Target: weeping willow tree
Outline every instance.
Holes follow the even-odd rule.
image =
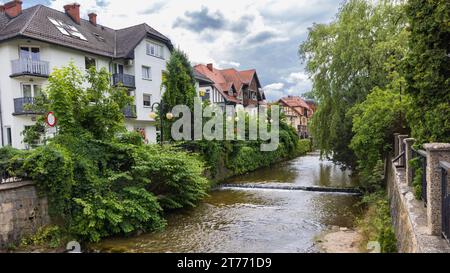
[[[334,21],[328,24],[316,24],[311,27],[306,41],[300,45],[299,52],[301,59],[306,62],[306,69],[313,81],[312,93],[319,104],[318,110],[315,114],[311,125],[314,138],[323,155],[332,158],[335,162],[340,163],[347,167],[354,168],[357,162],[355,153],[349,146],[354,135],[353,129],[353,117],[347,113],[352,107],[364,101],[375,87],[383,89],[390,83],[389,76],[393,69],[388,65],[394,59],[403,58],[404,47],[399,39],[405,38],[400,34],[405,28],[404,4],[400,1],[380,1],[376,2],[360,0],[349,0],[342,5]]]

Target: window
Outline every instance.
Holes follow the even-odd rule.
[[[161,58],[164,58],[164,50],[163,46],[153,43],[148,42],[147,45],[146,49],[147,55],[153,56]]]
[[[22,84],[22,93],[23,97],[38,97],[42,95],[42,88],[40,85],[32,84]]]
[[[11,127],[7,127],[6,129],[7,135],[7,144],[8,146],[12,146],[12,134]]]
[[[20,59],[30,59],[34,61],[39,61],[40,59],[40,48],[36,47],[21,46],[19,50],[19,55]]]
[[[71,25],[65,23],[59,20],[54,19],[52,18],[48,18],[53,25],[64,35],[68,36],[82,40],[87,41],[87,39],[81,34],[77,28]]]
[[[96,68],[96,60],[93,58],[89,57],[85,57],[85,66],[86,70],[90,69],[92,67]]]
[[[146,66],[142,66],[142,78],[147,80],[151,80],[151,68]]]
[[[121,64],[116,64],[118,63],[114,64],[114,69],[113,69],[114,74],[124,74],[124,66]]]
[[[151,107],[151,95],[149,94],[143,94],[143,106],[147,108],[150,107]]]

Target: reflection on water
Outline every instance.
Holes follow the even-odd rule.
[[[230,179],[229,183],[292,183],[296,185],[303,186],[342,187],[352,187],[357,186],[358,182],[356,178],[350,176],[351,172],[341,170],[341,167],[336,165],[329,161],[325,160],[322,161],[317,153],[313,153],[306,156],[298,158],[294,160],[280,164],[276,167],[271,167],[262,169],[256,172]]]
[[[330,225],[349,227],[353,225],[354,218],[358,211],[355,205],[359,198],[349,195],[275,190],[243,189],[241,190],[220,190],[214,192],[196,208],[182,211],[169,216],[167,228],[161,232],[143,235],[132,238],[119,238],[107,240],[93,247],[95,250],[104,251],[148,252],[315,252],[313,244],[314,237]],[[329,162],[321,162],[316,154],[304,157],[267,169],[235,179],[231,182],[242,183],[246,182],[253,183],[293,183],[299,185],[341,186],[352,186],[356,182],[348,177],[348,173],[344,172]]]

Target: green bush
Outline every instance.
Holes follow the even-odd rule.
[[[196,203],[207,195],[207,191],[209,187],[209,181],[203,176],[204,168],[204,164],[199,157],[172,147],[162,147],[156,146],[144,146],[137,150],[134,155],[136,164],[133,168],[131,173],[135,180],[146,178],[151,179],[151,183],[148,185],[147,189],[158,197],[158,200],[164,209],[176,209],[186,207],[194,207]]]
[[[59,226],[46,226],[39,228],[35,234],[27,236],[21,239],[20,246],[23,247],[40,247],[57,248],[62,246],[64,239],[64,233]]]
[[[364,243],[367,243],[371,241],[375,241],[380,243],[382,253],[393,253],[397,252],[396,239],[390,214],[390,208],[386,193],[380,191],[363,197],[362,203],[368,207],[367,211],[364,217],[358,220],[358,226],[361,231],[364,238]]]
[[[72,187],[74,183],[73,177],[74,169],[74,163],[70,154],[67,150],[58,145],[40,147],[32,152],[25,160],[23,165],[23,169],[32,180],[36,182],[39,190],[48,196],[50,214],[54,216],[58,215],[63,217],[70,215],[71,205],[70,199],[72,195]]]
[[[126,187],[119,192],[109,191],[100,191],[92,195],[83,196],[82,198],[74,198],[74,202],[73,219],[70,228],[72,233],[90,241],[96,242],[105,237],[117,234],[122,234],[126,235],[139,230],[148,231],[158,230],[165,226],[165,221],[161,216],[162,209],[154,195],[142,188],[134,187]]]
[[[296,153],[295,154],[299,156],[304,155],[309,152],[311,152],[312,148],[311,146],[312,144],[310,140],[308,139],[301,139],[298,144],[297,147]]]

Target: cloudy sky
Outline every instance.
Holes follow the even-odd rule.
[[[299,44],[306,39],[308,27],[315,23],[326,23],[332,20],[337,12],[341,1],[335,0],[228,0],[224,1],[214,0],[152,0],[148,1],[136,0],[77,0],[81,5],[82,16],[86,19],[88,13],[94,11],[98,13],[98,23],[115,28],[121,28],[145,22],[172,39],[173,44],[187,52],[193,63],[213,63],[218,67],[223,68],[234,67],[238,69],[247,69],[256,68],[269,100],[275,100],[286,94],[299,95],[310,90],[311,84],[303,69],[304,65],[300,62],[297,52]],[[65,0],[23,0],[25,8],[40,3],[63,11],[63,5],[75,1]]]

